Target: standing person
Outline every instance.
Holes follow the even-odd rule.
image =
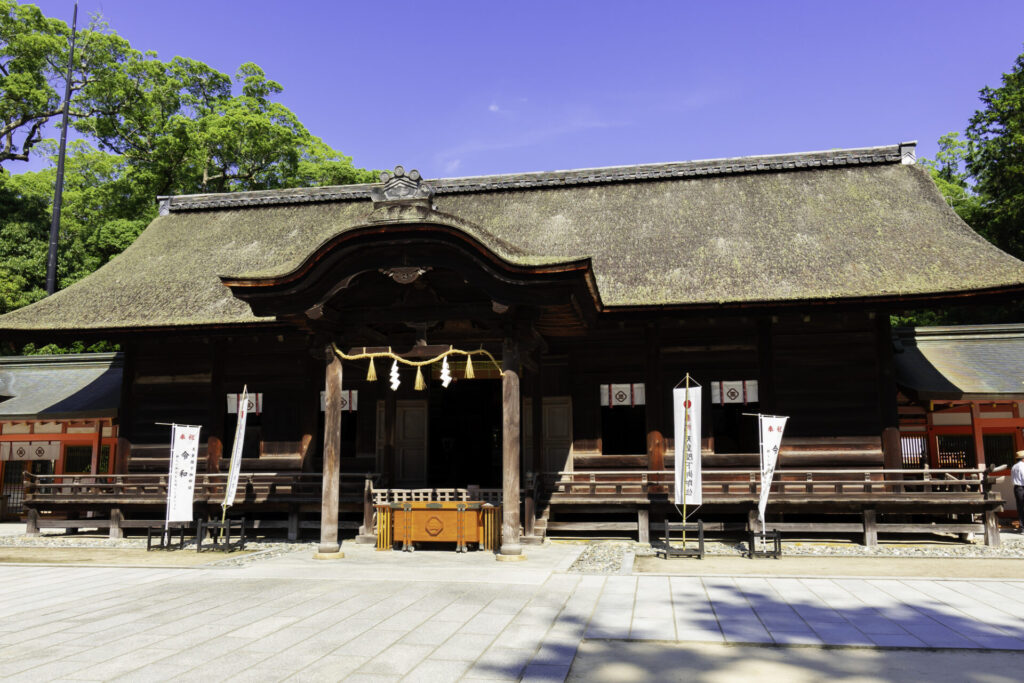
[[[1012,469],[1012,482],[1017,511],[1019,522],[1018,533],[1024,533],[1024,450],[1016,451],[1016,462]]]

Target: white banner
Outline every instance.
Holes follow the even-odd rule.
[[[13,442],[0,444],[0,461],[58,460],[60,452],[60,441],[40,442]]]
[[[701,387],[692,383],[689,389],[675,388],[673,392],[674,420],[675,483],[674,492],[676,504],[695,505],[702,505],[701,439]]]
[[[237,489],[246,425],[249,408],[252,403],[248,396],[247,387],[245,387],[242,394],[238,396],[238,400],[236,408],[238,415],[229,468],[229,477],[222,504],[225,508],[233,504]]]
[[[172,429],[171,458],[168,485],[167,522],[191,522],[193,518],[193,502],[199,442],[199,434],[201,427],[175,424]]]
[[[761,476],[761,487],[758,508],[760,523],[764,524],[764,514],[777,461],[787,417],[783,417],[759,415]]]

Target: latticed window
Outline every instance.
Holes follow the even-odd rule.
[[[902,466],[906,469],[911,469],[922,468],[928,463],[927,452],[927,436],[923,434],[901,435]]]
[[[938,468],[943,469],[962,469],[974,466],[975,460],[973,437],[969,435],[940,435],[937,437],[938,443]]]

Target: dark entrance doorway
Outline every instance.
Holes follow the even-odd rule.
[[[487,488],[500,488],[502,484],[502,428],[501,381],[492,379],[462,379],[454,382],[446,389],[432,382],[429,406],[429,485],[437,487],[465,487],[472,484]]]

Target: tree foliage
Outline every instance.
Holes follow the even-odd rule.
[[[922,159],[921,163],[928,167],[938,187],[954,210],[981,235],[997,246],[1024,261],[1024,53],[1016,58],[1012,71],[1002,76],[1002,84],[999,88],[985,87],[979,91],[981,107],[969,120],[964,137],[954,131],[941,137],[935,160]],[[1024,317],[1024,301],[943,310],[913,311],[893,318],[894,324],[952,324],[1018,322]]]
[[[969,151],[966,157],[967,167],[984,210],[983,234],[997,245],[1020,258],[1024,258],[1024,53],[1016,58],[1013,69],[1002,76],[1002,84],[999,88],[985,87],[980,91],[980,99],[983,105],[971,118],[966,132],[969,143]]]
[[[36,6],[19,4],[13,0],[0,0],[0,169],[9,161],[27,161],[32,150],[42,142],[45,126],[61,114],[67,73],[70,28],[62,21],[45,17]],[[106,30],[101,21],[95,20],[78,34],[71,78],[71,117],[76,118],[93,113],[83,91],[101,91],[127,60],[135,54],[125,40]]]
[[[58,287],[66,287],[99,267],[128,247],[156,214],[156,198],[161,195],[236,191],[377,181],[378,173],[354,167],[351,160],[308,131],[292,111],[276,99],[284,90],[254,63],[243,63],[233,78],[199,61],[181,56],[162,62],[155,53],[138,51],[96,17],[77,35],[70,107],[71,124],[82,139],[71,142],[67,155],[58,262]],[[40,154],[54,158],[57,145],[43,137],[61,112],[71,29],[62,21],[45,17],[35,6],[0,0],[0,314],[44,297],[46,254],[56,172],[53,168],[11,175],[11,164]]]

